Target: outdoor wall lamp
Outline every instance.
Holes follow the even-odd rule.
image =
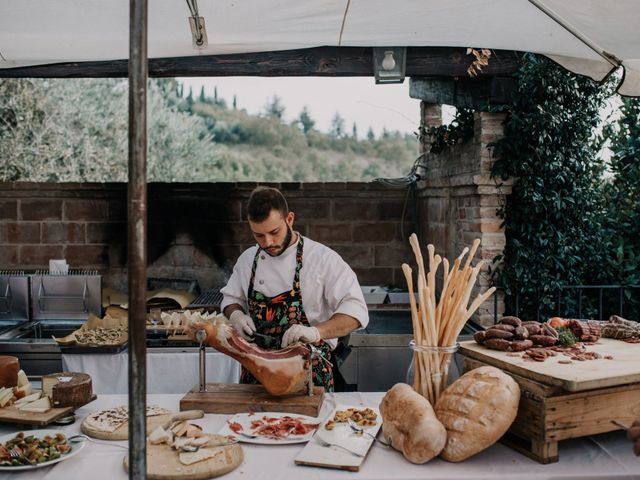
[[[375,82],[377,84],[403,83],[405,77],[406,63],[406,47],[373,47],[373,62]]]

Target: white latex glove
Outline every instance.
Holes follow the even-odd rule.
[[[247,340],[251,340],[256,330],[255,325],[251,317],[240,310],[236,310],[229,316],[229,321],[231,325],[241,336]]]
[[[314,343],[319,342],[321,338],[319,330],[315,327],[309,327],[298,324],[295,324],[285,331],[282,342],[282,348],[283,348],[300,341],[306,343]]]

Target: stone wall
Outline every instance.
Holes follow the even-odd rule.
[[[0,183],[0,269],[46,269],[50,258],[66,258],[72,268],[97,268],[103,275],[103,285],[122,289],[126,284],[126,184],[94,184]],[[197,279],[203,289],[223,287],[236,259],[243,250],[254,243],[246,220],[245,203],[255,183],[188,184],[149,184],[148,216],[149,220],[149,276]],[[289,183],[277,185],[283,191],[296,215],[294,229],[337,250],[356,272],[362,285],[391,284],[405,286],[400,264],[411,259],[407,238],[411,231],[410,223],[401,221],[407,192],[387,189],[376,184],[354,183]],[[411,216],[414,207],[409,204],[406,213]]]
[[[422,238],[420,244],[433,243],[438,253],[443,254],[451,261],[459,255],[466,246],[470,247],[476,238],[481,239],[481,244],[475,259],[483,259],[487,262],[477,283],[476,291],[484,291],[491,285],[489,269],[496,267],[492,263],[493,258],[502,253],[505,243],[505,234],[496,211],[504,202],[510,191],[510,182],[502,183],[490,177],[492,158],[489,144],[504,134],[502,124],[505,114],[480,112],[474,116],[474,137],[467,142],[450,147],[437,155],[426,154],[424,162],[424,180],[420,182],[419,189],[421,201],[420,220]],[[441,106],[421,102],[423,124],[433,126],[441,123]],[[493,322],[494,304],[492,299],[479,308],[476,319],[485,325]],[[503,297],[498,294],[498,313],[504,312]],[[425,142],[423,151],[428,150]]]

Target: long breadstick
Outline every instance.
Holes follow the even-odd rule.
[[[408,288],[411,313],[412,322],[414,334],[414,341],[417,346],[422,342],[422,329],[420,325],[420,320],[413,289],[412,268],[408,265],[403,263],[402,269],[406,279]],[[412,387],[417,391],[421,391],[421,385],[423,381],[422,371],[424,371],[424,367],[422,367],[422,360],[418,354],[414,353],[414,378]]]
[[[480,244],[480,239],[475,239],[471,248],[465,247],[458,257],[451,264],[448,259],[436,255],[434,246],[429,244],[427,248],[429,255],[428,271],[425,271],[425,266],[417,236],[413,233],[409,240],[418,265],[417,296],[414,292],[412,271],[407,264],[402,265],[409,289],[412,320],[416,345],[438,347],[454,345],[459,334],[467,321],[476,311],[495,291],[495,286],[477,296],[467,308],[476,281],[484,262],[480,260],[474,268],[472,263]],[[427,352],[414,352],[415,370],[413,388],[434,403],[447,384],[446,380],[451,354],[427,350]],[[440,297],[436,300],[437,270],[442,263],[444,272]]]
[[[472,247],[469,253],[469,255],[465,264],[465,268],[469,267],[470,266],[474,256],[477,249],[480,244],[480,239],[475,239],[473,243]]]
[[[449,272],[449,264],[448,259],[445,258],[442,260],[444,273],[443,282],[443,287],[441,292],[440,299],[436,308],[436,321],[439,326],[439,331],[442,324],[442,312],[444,303],[443,299],[445,298],[447,294],[448,284],[450,279]]]
[[[446,346],[452,345],[455,341],[455,337],[452,335],[455,331],[459,323],[459,318],[465,315],[468,302],[478,274],[484,262],[480,261],[477,266],[472,269],[462,291],[453,308],[454,313],[447,326],[447,330],[444,336],[447,342]]]
[[[468,309],[464,318],[464,324],[468,320],[483,303],[496,291],[496,287],[492,287],[483,294],[479,294]]]
[[[406,279],[408,288],[412,322],[414,333],[414,340],[417,344],[421,338],[421,331],[415,297],[414,296],[413,284],[412,275],[412,270],[410,266],[406,264],[402,264],[402,269]]]

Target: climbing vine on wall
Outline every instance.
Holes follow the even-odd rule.
[[[429,145],[429,152],[437,154],[443,151],[446,147],[467,141],[473,137],[474,131],[474,117],[472,109],[458,109],[454,118],[450,124],[430,127],[421,126],[418,135],[420,142]]]
[[[505,287],[507,311],[513,311],[516,293],[520,294],[520,314],[525,318],[535,319],[539,310],[542,316],[555,314],[558,287],[565,285],[587,284],[598,279],[610,253],[602,244],[603,220],[605,208],[601,187],[605,163],[598,157],[603,138],[595,133],[600,121],[600,112],[606,97],[612,91],[608,85],[600,85],[586,78],[574,75],[545,58],[527,53],[517,74],[518,85],[516,98],[509,108],[504,128],[505,136],[494,145],[495,164],[492,173],[498,178],[515,177],[512,193],[499,213],[505,218],[506,243],[501,266],[495,273],[497,283]]]

